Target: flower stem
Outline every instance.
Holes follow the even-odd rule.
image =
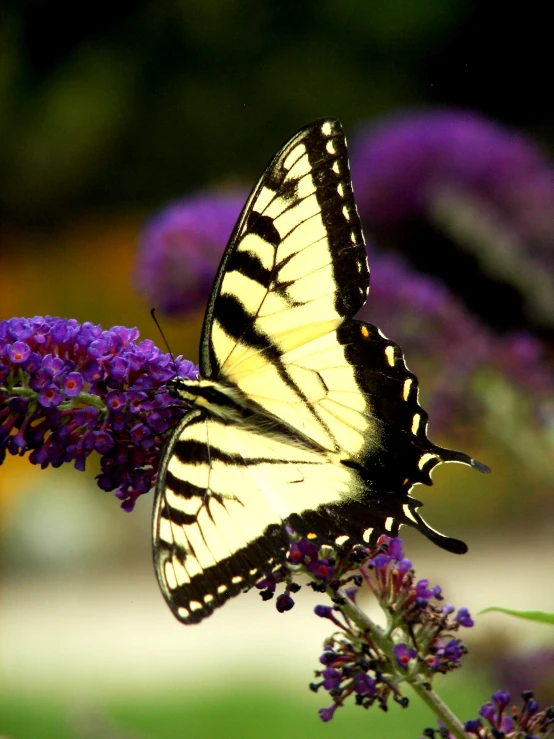
[[[339,588],[337,592],[344,600],[344,604],[340,606],[341,610],[353,621],[357,624],[361,631],[369,632],[374,643],[383,651],[388,654],[390,651],[390,641],[381,627],[375,623],[351,600],[343,589]]]
[[[442,701],[437,694],[426,686],[422,677],[418,675],[410,679],[410,684],[412,688],[457,739],[469,739],[461,722]]]

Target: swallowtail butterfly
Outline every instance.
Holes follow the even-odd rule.
[[[418,402],[417,379],[406,367],[401,350],[372,325],[353,319],[368,297],[369,273],[363,235],[353,195],[344,133],[338,120],[328,118],[311,123],[296,134],[276,153],[249,198],[225,250],[208,304],[201,338],[199,379],[179,381],[173,389],[191,408],[172,433],[163,454],[156,491],[153,526],[155,566],[161,589],[174,615],[184,623],[197,623],[236,594],[248,588],[285,559],[291,541],[286,529],[327,542],[374,542],[383,532],[394,537],[402,524],[414,527],[438,546],[455,553],[466,552],[466,544],[430,529],[416,510],[421,504],[409,495],[414,483],[431,484],[430,471],[440,462],[461,462],[485,473],[489,468],[463,453],[438,447],[427,439],[427,415]]]

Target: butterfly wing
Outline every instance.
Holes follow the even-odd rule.
[[[317,508],[324,501],[335,501],[340,494],[349,495],[357,481],[352,470],[334,464],[317,452],[285,439],[279,439],[242,426],[232,425],[201,410],[193,410],[181,422],[165,451],[160,473],[163,478],[163,493],[157,496],[154,511],[155,567],[164,596],[177,618],[186,623],[196,623],[230,598],[253,584],[285,558],[291,541],[282,522],[292,514],[301,514]]]
[[[235,424],[204,410],[192,410],[175,431],[164,454],[158,480],[154,525],[156,567],[162,590],[175,616],[186,623],[196,623],[234,594],[250,586],[285,557],[289,542],[286,524],[302,535],[316,535],[320,541],[374,541],[382,532],[395,536],[401,524],[413,526],[439,546],[461,554],[466,546],[431,529],[416,512],[420,503],[408,494],[415,483],[431,484],[430,471],[441,461],[463,462],[485,472],[489,469],[464,454],[434,446],[427,437],[427,415],[418,403],[416,378],[407,369],[400,349],[372,326],[352,318],[366,300],[369,278],[364,242],[351,187],[345,139],[338,120],[328,119],[304,127],[275,155],[249,199],[227,247],[210,298],[201,338],[201,376],[229,389],[253,421]]]
[[[318,412],[317,403],[328,395],[318,369],[304,366],[298,354],[305,356],[304,346],[316,339],[312,354],[327,352],[327,356],[320,356],[319,366],[331,361],[342,385],[353,387],[354,376],[334,338],[334,332],[348,316],[354,315],[364,304],[369,286],[369,275],[364,240],[352,193],[345,139],[339,121],[329,119],[314,123],[298,132],[274,157],[248,201],[222,261],[207,311],[201,344],[201,372],[203,376],[236,385],[245,395],[273,415],[328,449],[336,447],[336,442],[322,411]]]

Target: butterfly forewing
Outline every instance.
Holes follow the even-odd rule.
[[[370,282],[364,240],[352,192],[345,139],[339,122],[331,119],[315,123],[299,132],[273,159],[253,193],[235,231],[219,273],[205,323],[202,350],[202,374],[237,386],[249,399],[329,451],[338,451],[345,445],[349,454],[362,449],[367,441],[379,432],[355,383],[354,375],[334,334],[345,318],[354,315],[365,302]],[[340,413],[345,418],[337,418],[335,403],[342,406]]]

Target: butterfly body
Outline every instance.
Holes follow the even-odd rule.
[[[396,535],[401,524],[411,525],[444,549],[460,553],[467,550],[463,542],[443,536],[426,525],[416,510],[420,503],[408,494],[415,483],[431,484],[430,472],[440,461],[457,461],[487,472],[487,468],[463,453],[437,447],[426,438],[427,416],[417,399],[417,379],[406,367],[400,348],[373,326],[353,318],[367,299],[369,276],[364,240],[352,192],[344,135],[338,121],[326,118],[301,129],[275,156],[248,200],[223,257],[208,305],[200,346],[200,378],[176,382],[173,391],[192,406],[169,440],[160,467],[154,509],[154,561],[161,589],[174,615],[185,623],[196,623],[284,561],[290,544],[288,529],[323,542],[373,542],[381,533]]]

